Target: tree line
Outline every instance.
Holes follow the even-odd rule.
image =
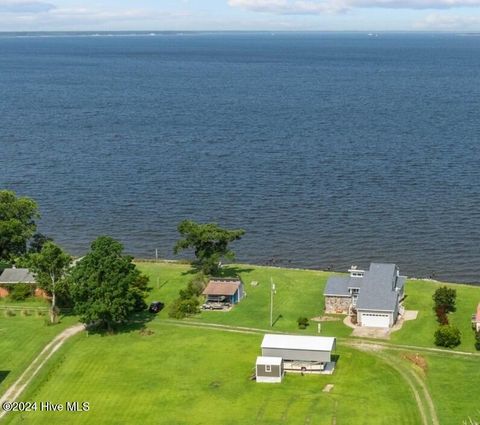
[[[56,322],[59,311],[58,306],[71,307],[83,323],[96,324],[112,331],[116,325],[126,322],[133,313],[146,309],[146,299],[149,289],[149,279],[137,269],[132,256],[126,255],[122,244],[109,236],[100,236],[92,242],[88,253],[80,259],[75,260],[49,237],[37,232],[37,221],[40,217],[38,206],[34,200],[26,197],[19,197],[12,191],[0,190],[0,271],[12,265],[29,268],[35,275],[38,286],[47,292],[51,298],[50,319],[52,323]],[[185,219],[177,226],[181,237],[172,250],[176,254],[188,249],[193,250],[196,260],[192,265],[200,272],[189,284],[186,289],[180,290],[178,299],[172,305],[172,309],[178,312],[172,316],[179,317],[197,310],[199,304],[198,297],[202,291],[205,277],[219,272],[222,258],[234,260],[234,253],[229,247],[230,243],[241,238],[245,232],[241,229],[231,230],[223,229],[214,223],[200,224]]]
[[[96,325],[111,330],[117,325],[126,321],[133,312],[145,309],[146,305],[145,300],[148,289],[148,278],[139,271],[133,262],[133,257],[124,254],[122,244],[109,236],[100,236],[92,242],[88,253],[79,260],[74,261],[72,256],[66,252],[49,237],[37,232],[37,221],[40,217],[37,203],[28,197],[17,197],[13,191],[1,190],[0,195],[0,264],[2,270],[12,265],[29,268],[34,274],[38,286],[47,292],[51,300],[50,319],[53,324],[57,321],[59,310],[58,305],[72,308],[75,314],[79,315],[82,322]]]

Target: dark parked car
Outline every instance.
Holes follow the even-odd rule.
[[[161,311],[164,307],[164,303],[157,301],[153,302],[152,302],[149,307],[149,312],[153,313],[157,313]]]

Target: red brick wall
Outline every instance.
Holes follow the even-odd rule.
[[[40,288],[36,288],[34,292],[34,295],[39,298],[43,298],[46,299],[51,298],[48,295],[44,290]]]

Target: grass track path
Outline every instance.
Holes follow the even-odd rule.
[[[384,352],[387,349],[414,349],[454,354],[464,354],[469,355],[474,353],[460,352],[456,352],[452,353],[448,351],[439,349],[433,349],[411,346],[407,347],[395,346],[391,344],[373,342],[352,338],[348,339],[342,338],[347,346],[367,352],[379,358],[395,370],[410,387],[414,396],[420,415],[422,419],[423,425],[440,425],[433,400],[426,385],[416,372],[398,364],[398,359]],[[166,320],[162,321],[172,325],[196,328],[202,328],[222,331],[243,333],[248,334],[263,334],[270,331],[254,328],[238,327],[225,325],[211,324],[207,324],[199,322],[189,321],[182,322],[173,320]]]
[[[15,402],[49,359],[64,343],[67,339],[77,334],[85,329],[84,324],[77,324],[66,329],[59,334],[49,343],[42,350],[34,359],[21,375],[5,392],[0,399],[0,406],[5,402]],[[9,412],[2,410],[0,413],[0,420]]]

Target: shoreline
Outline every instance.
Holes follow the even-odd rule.
[[[266,265],[250,263],[226,263],[225,266],[235,265],[242,266],[250,266],[275,269],[284,269],[301,271],[305,271],[325,273],[340,273],[344,274],[348,272],[344,271],[333,269],[329,270],[284,266]],[[455,282],[423,277],[407,276],[407,280],[414,280],[437,283],[441,284],[462,285],[477,287],[480,287],[480,282]],[[161,258],[156,259],[142,258],[134,257],[134,262],[155,263],[161,263],[185,265],[190,265],[193,263],[189,260],[177,260]]]

